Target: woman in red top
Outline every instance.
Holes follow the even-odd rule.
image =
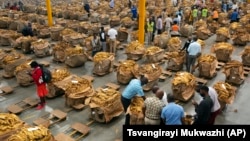
[[[42,70],[38,63],[36,61],[32,61],[30,64],[30,65],[33,69],[32,73],[31,74],[32,77],[37,87],[37,91],[38,97],[39,97],[41,102],[40,103],[37,108],[38,110],[42,109],[45,105],[45,96],[46,96],[48,92],[46,87],[46,83],[44,82],[43,81],[42,74]]]

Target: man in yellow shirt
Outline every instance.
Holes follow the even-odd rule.
[[[198,10],[195,6],[193,10],[192,10],[193,24],[197,21],[198,17]]]
[[[148,45],[150,45],[152,40],[153,33],[154,29],[154,22],[152,18],[149,19],[151,20],[147,20],[147,27],[148,41]]]

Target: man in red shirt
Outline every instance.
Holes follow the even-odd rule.
[[[47,95],[48,91],[46,87],[46,83],[44,81],[43,83],[42,73],[42,69],[39,64],[35,61],[32,61],[30,64],[30,65],[33,69],[32,73],[31,74],[32,77],[37,87],[37,92],[38,96],[40,99],[40,103],[37,108],[37,110],[39,110],[43,108],[44,108],[45,104],[45,96]]]

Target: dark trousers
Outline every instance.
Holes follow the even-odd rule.
[[[128,108],[131,102],[131,99],[124,98],[122,95],[121,100],[124,110],[125,114],[127,112],[127,108]],[[125,121],[125,125],[129,125],[130,123],[130,115],[128,114],[126,114]]]
[[[158,29],[157,32],[157,34],[161,34],[162,33],[162,29]]]
[[[196,61],[196,56],[194,55],[188,55],[188,61],[187,59],[188,62],[187,71],[191,73],[191,70],[189,69],[193,68],[194,65]]]
[[[208,124],[213,125],[214,125],[215,120],[218,115],[220,114],[221,110],[220,109],[214,112],[211,112],[210,119],[209,117]]]

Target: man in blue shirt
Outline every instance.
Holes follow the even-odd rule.
[[[127,108],[128,108],[131,102],[131,100],[133,97],[138,95],[139,96],[143,96],[141,97],[145,98],[142,86],[148,83],[148,79],[146,77],[142,76],[141,77],[140,79],[132,79],[125,89],[124,90],[121,97],[121,101],[124,109],[125,114],[127,112]],[[129,125],[130,121],[130,117],[129,114],[126,114],[125,125]]]
[[[185,116],[183,107],[179,106],[181,105],[175,104],[175,99],[173,95],[174,94],[169,94],[167,95],[168,105],[166,105],[163,109],[161,113],[161,117],[163,121],[165,124],[166,125],[182,125],[184,120],[184,118]]]
[[[133,5],[131,9],[132,17],[133,20],[137,19],[137,9],[135,5]]]
[[[196,58],[199,57],[199,56],[201,52],[201,45],[197,42],[198,38],[196,36],[195,38],[194,36],[193,41],[189,46],[187,52],[188,50],[188,62],[187,71],[191,73],[193,73],[194,65],[196,61]],[[189,69],[192,67],[192,70]]]
[[[231,18],[231,23],[236,22],[237,22],[238,14],[237,10],[235,9],[233,13],[232,12],[231,17],[230,20]]]

